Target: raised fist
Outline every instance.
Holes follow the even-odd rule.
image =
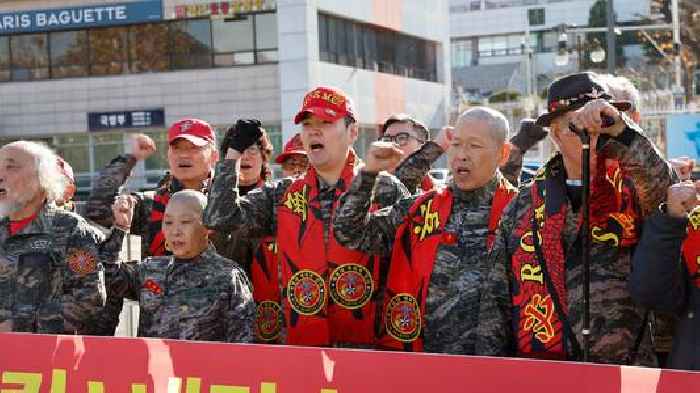
[[[544,128],[536,124],[535,120],[531,119],[523,119],[520,123],[520,127],[518,133],[511,138],[510,142],[522,152],[525,153],[537,143],[546,137],[548,133]]]
[[[148,136],[144,134],[140,133],[141,134],[135,134],[130,138],[131,148],[130,154],[136,157],[137,160],[141,161],[146,159],[156,152],[156,146],[153,140]]]
[[[262,136],[262,126],[260,121],[256,119],[242,119],[237,121],[235,125],[228,129],[221,145],[221,155],[227,157],[229,148],[234,150],[241,154],[249,147],[256,143]]]
[[[112,224],[115,226],[122,229],[127,230],[131,227],[136,201],[134,197],[130,195],[118,195],[115,199],[112,209],[114,219]]]
[[[689,212],[693,210],[698,203],[697,195],[697,191],[700,186],[700,182],[683,181],[683,182],[674,184],[670,186],[667,192],[667,198],[666,202],[667,208],[667,213],[672,216],[680,218],[686,216]]]
[[[397,145],[391,142],[376,141],[371,144],[367,153],[367,158],[365,164],[365,170],[369,172],[391,171],[396,168],[403,158],[403,151],[399,149]]]

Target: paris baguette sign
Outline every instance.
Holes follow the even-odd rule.
[[[38,32],[106,26],[122,25],[162,20],[162,0],[149,0],[130,2],[77,7],[19,11],[0,14],[0,34]]]

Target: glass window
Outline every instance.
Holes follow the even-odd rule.
[[[494,42],[493,37],[487,36],[485,37],[479,37],[478,44],[479,57],[489,57],[494,55]]]
[[[127,27],[116,27],[112,28],[93,29],[89,30],[90,54],[90,69],[92,75],[110,75],[126,73],[128,69],[127,36]]]
[[[507,37],[505,36],[497,36],[493,37],[493,46],[494,54],[497,56],[501,56],[506,55],[507,45]]]
[[[136,25],[129,28],[129,40],[131,64],[131,71],[135,73],[148,72],[160,72],[170,70],[170,60],[168,44],[168,25],[164,23],[159,24],[152,24]]]
[[[543,32],[541,35],[541,41],[542,43],[540,49],[541,52],[550,52],[555,50],[558,46],[558,36],[557,32]]]
[[[330,61],[329,45],[328,36],[328,16],[319,13],[318,18],[319,40],[319,52],[320,60],[326,62]]]
[[[44,79],[49,77],[48,39],[46,34],[32,34],[28,35],[20,35],[12,36],[10,42],[12,65],[12,80],[27,80]]]
[[[395,48],[394,44],[396,37],[394,33],[390,31],[377,31],[377,45],[379,61],[379,72],[392,73],[394,72],[394,57]]]
[[[54,32],[49,34],[51,53],[51,76],[55,78],[87,76],[88,72],[88,57],[87,29],[80,31]]]
[[[89,145],[89,134],[70,134],[68,135],[64,135],[56,136],[55,141],[56,142],[55,146],[57,153],[67,161],[71,166],[75,173],[86,172],[90,172]]]
[[[255,60],[253,51],[254,49],[254,42],[253,21],[252,16],[244,16],[233,19],[217,19],[211,21],[214,39],[213,45],[215,54],[214,59],[215,66],[228,66],[244,64],[253,64]]]
[[[10,78],[10,45],[9,47],[10,40],[10,36],[0,36],[0,81],[8,81]]]
[[[187,69],[206,68],[211,67],[211,34],[210,21],[206,19],[193,20],[172,22],[170,25],[171,29],[172,49],[172,64],[174,69]]]
[[[264,14],[259,14],[255,16],[256,49],[278,49],[278,38],[277,13],[266,13]]]
[[[519,34],[515,35],[507,35],[507,46],[509,55],[518,55],[522,54],[522,44],[524,44],[524,36]]]
[[[335,38],[336,42],[337,63],[341,65],[348,65],[347,30],[347,26],[350,22],[346,20],[340,19],[336,21],[336,34]]]
[[[167,136],[167,131],[162,132],[149,132],[147,135],[151,137],[156,145],[156,152],[144,161],[145,169],[148,171],[153,170],[161,170],[168,169],[167,153],[168,149]]]
[[[472,62],[472,44],[471,40],[459,40],[451,43],[451,55],[452,63],[453,67],[461,67],[470,66]]]
[[[351,32],[353,51],[350,52],[354,54],[354,61],[351,61],[351,64],[358,68],[364,68],[364,43],[362,26],[359,24],[351,24],[352,30]]]
[[[364,68],[370,70],[374,71],[378,70],[377,45],[376,31],[369,25],[365,25],[363,28],[363,35],[364,57],[363,62]]]
[[[93,140],[94,150],[94,167],[97,172],[104,167],[114,158],[124,152],[124,147],[122,133],[101,133],[97,134],[91,134]]]
[[[540,8],[536,9],[529,9],[528,12],[528,21],[530,25],[531,26],[540,26],[545,24],[545,9],[543,8]]]
[[[327,21],[328,23],[328,44],[329,62],[336,63],[338,58],[337,47],[337,33],[338,19],[333,17],[329,16]]]

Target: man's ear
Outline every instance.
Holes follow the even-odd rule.
[[[505,142],[502,147],[501,150],[501,156],[499,160],[498,167],[503,166],[508,160],[510,154],[512,150],[513,146],[510,142]]]

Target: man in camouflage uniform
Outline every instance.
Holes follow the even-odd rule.
[[[582,332],[584,320],[582,246],[580,225],[581,213],[581,140],[570,128],[587,129],[591,136],[591,205],[590,360],[602,363],[655,365],[653,350],[644,321],[645,310],[633,304],[627,286],[632,251],[638,240],[641,221],[658,206],[671,182],[671,169],[639,128],[620,111],[629,110],[629,102],[612,102],[604,83],[594,73],[579,73],[553,81],[548,94],[549,111],[538,119],[539,124],[550,127],[550,135],[561,151],[545,165],[530,185],[522,190],[504,213],[489,263],[491,268],[483,290],[478,333],[477,355],[520,356],[553,359],[582,360]],[[606,116],[612,125],[601,126]]]
[[[102,261],[116,259],[120,250],[127,223],[116,220],[114,224],[118,227],[107,241],[102,233],[79,216],[57,207],[53,202],[63,197],[67,181],[57,166],[57,156],[49,148],[33,142],[19,141],[0,147],[0,332],[27,332],[51,334],[96,334],[104,297],[100,290],[100,267]]]
[[[217,165],[203,222],[210,228],[222,232],[238,231],[240,237],[259,238],[278,234],[278,250],[282,271],[287,344],[372,347],[375,304],[371,300],[377,289],[378,266],[368,256],[345,249],[336,242],[331,230],[332,221],[339,195],[346,190],[359,168],[359,160],[351,147],[357,136],[358,128],[351,100],[339,89],[327,87],[319,87],[306,94],[302,108],[294,120],[302,125],[301,138],[311,166],[304,176],[296,179],[287,178],[275,184],[267,184],[250,192],[244,197],[239,197],[237,166],[241,153],[260,136],[254,133],[239,135],[231,144],[225,159]],[[384,175],[376,188],[374,201],[381,206],[387,206],[407,194],[407,190],[393,177]],[[362,284],[351,294],[344,285],[332,287],[330,282],[337,275],[350,278]],[[267,315],[272,318],[281,313],[279,309],[269,309]]]
[[[183,190],[172,195],[165,212],[163,229],[171,256],[152,256],[137,264],[106,264],[106,280],[111,296],[129,298],[138,301],[142,311],[139,321],[138,336],[207,341],[248,342],[253,341],[253,326],[255,309],[249,280],[243,270],[234,262],[219,255],[208,241],[208,233],[201,220],[202,213],[206,205],[206,197],[200,192],[192,190]],[[127,197],[120,197],[115,206],[114,216],[129,220],[133,210],[133,201]]]
[[[479,285],[485,265],[490,222],[497,223],[501,210],[516,191],[499,173],[498,166],[507,160],[509,147],[505,141],[509,124],[501,113],[487,108],[478,107],[462,113],[454,130],[446,134],[447,156],[452,178],[446,190],[433,191],[403,199],[390,207],[371,213],[369,207],[377,173],[386,167],[377,164],[370,156],[366,166],[354,180],[349,190],[341,199],[341,204],[334,220],[334,231],[341,244],[351,248],[392,257],[382,315],[384,321],[379,339],[379,346],[384,348],[469,355],[474,353],[479,302]]]
[[[161,220],[170,195],[183,189],[206,191],[213,166],[218,159],[214,129],[207,122],[196,119],[184,119],[173,123],[168,132],[168,160],[170,175],[162,186],[153,191],[131,193],[137,200],[130,229],[132,234],[141,236],[141,257],[164,255],[168,254],[161,228]],[[137,163],[150,157],[156,150],[155,144],[151,138],[143,134],[139,134],[132,137],[130,153],[121,155],[115,158],[101,171],[92,188],[85,214],[87,218],[103,226],[109,227],[112,222],[111,205],[123,185],[127,180]],[[122,299],[108,296],[103,322],[105,330],[102,334],[113,334],[118,323],[123,304]]]

